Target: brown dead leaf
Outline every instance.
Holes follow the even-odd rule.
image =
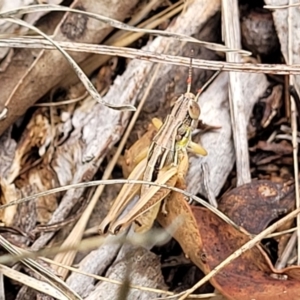
[[[226,223],[207,209],[193,206],[191,208],[179,193],[172,193],[172,201],[167,201],[166,208],[169,213],[165,215],[160,214],[158,220],[165,229],[169,227],[178,215],[184,217],[184,226],[179,226],[173,234],[173,236],[179,243],[183,250],[198,267],[207,275],[215,267],[243,245],[249,240],[246,234],[241,233]],[[248,300],[252,299],[261,300],[280,300],[297,299],[298,295],[299,280],[294,278],[299,278],[300,269],[296,267],[279,271],[274,270],[267,256],[260,246],[256,246],[237,258],[211,279],[211,283],[226,299],[233,300]],[[274,273],[288,275],[286,280],[276,279],[270,275]],[[248,211],[249,219],[254,215]]]
[[[105,66],[101,67],[97,75],[96,82],[96,88],[100,95],[105,95],[107,92],[109,88],[112,83],[112,77],[115,71],[117,65],[118,59],[117,57],[114,57],[109,60],[109,61]]]
[[[45,154],[46,148],[49,144],[51,140],[51,127],[49,122],[48,117],[45,113],[46,109],[43,108],[36,111],[28,124],[24,133],[21,138],[16,150],[14,159],[11,165],[10,172],[7,177],[8,182],[12,183],[20,173],[20,172],[25,166],[28,167],[28,158],[32,153],[32,149],[36,147],[38,148],[41,157]]]
[[[57,186],[57,180],[55,175],[49,166],[49,162],[51,159],[51,155],[47,149],[52,139],[50,120],[49,122],[48,108],[40,108],[34,113],[23,134],[14,152],[14,156],[9,169],[3,177],[1,181],[1,191],[2,189],[1,203],[5,204],[17,199],[21,198],[24,192],[30,190],[36,193],[51,189]],[[24,219],[26,221],[19,223],[21,228],[32,230],[37,220],[42,224],[48,222],[53,212],[57,206],[57,195],[54,194],[49,196],[40,198],[36,200],[36,206],[32,209],[36,210],[37,218],[34,218],[33,223],[28,229],[25,225],[28,214],[27,206],[17,210],[17,206],[13,206],[5,209],[1,220],[8,226],[12,225],[16,226],[15,217],[19,220]]]
[[[293,164],[293,157],[291,156],[285,156],[287,157],[282,157],[279,159],[278,159],[277,163],[283,165],[288,165],[292,166]]]
[[[57,187],[57,180],[55,174],[49,165],[43,164],[42,165],[30,170],[28,173],[28,183],[32,186],[34,185],[36,188],[36,193],[38,193],[52,189]],[[59,196],[59,194],[52,194],[45,197],[39,197],[36,201],[36,207],[37,221],[41,224],[45,224],[51,219],[52,213],[56,210],[57,206],[57,199]]]
[[[17,199],[21,198],[21,194],[18,188],[16,188],[15,184],[12,184],[8,182],[3,178],[1,178],[0,184],[1,188],[0,201],[1,205],[9,203],[16,200]],[[13,221],[17,210],[17,206],[13,205],[8,207],[3,210],[0,211],[0,218],[1,220],[6,226],[10,226],[15,225]]]
[[[260,100],[260,102],[264,104],[264,112],[263,117],[261,121],[261,125],[264,129],[265,128],[270,124],[272,120],[276,115],[281,107],[282,103],[282,95],[283,89],[282,85],[277,85],[272,87],[269,95],[265,98]]]
[[[276,279],[270,276],[275,272],[267,256],[259,246],[248,251],[240,257],[236,259],[210,282],[228,299],[254,299],[258,300],[271,299],[296,299],[298,292],[299,281],[292,278],[285,280]],[[206,254],[206,274],[249,240],[245,235],[240,233],[210,212],[205,209],[199,208],[193,208],[192,210],[197,220],[199,231],[203,241],[204,249],[203,249]],[[278,274],[284,274],[284,272],[278,272]]]
[[[294,188],[281,183],[275,183],[271,181],[263,180],[259,180],[243,185],[232,190],[225,194],[221,199],[219,203],[219,209],[237,224],[243,227],[249,232],[253,234],[257,234],[266,228],[267,225],[284,213],[285,214],[291,211],[294,207],[294,201],[295,197],[294,192]],[[252,213],[251,217],[248,216]]]
[[[292,153],[293,149],[291,143],[285,140],[283,140],[278,143],[269,143],[265,141],[259,141],[257,144],[253,149],[253,150],[257,150],[257,149],[265,151],[270,151],[280,155],[288,155]]]
[[[270,163],[278,160],[281,159],[282,155],[274,154],[275,155],[265,154],[259,154],[251,158],[252,162],[257,165],[259,166],[261,165],[268,164]]]
[[[270,86],[266,91],[264,96],[260,98],[260,100],[255,105],[247,128],[248,134],[248,138],[252,138],[256,136],[257,131],[262,129],[268,127],[272,120],[276,116],[282,105],[282,91],[283,89],[281,85],[275,85],[274,87]]]

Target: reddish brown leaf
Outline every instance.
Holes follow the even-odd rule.
[[[272,299],[274,300],[297,299],[299,294],[298,289],[300,282],[295,279],[289,278],[286,280],[281,280],[271,277],[272,273],[275,273],[267,256],[259,246],[251,249],[233,261],[210,281],[223,295],[229,299],[250,299],[263,300]],[[239,232],[206,209],[194,207],[192,210],[196,219],[203,244],[203,251],[206,255],[206,274],[224,260],[235,251],[248,241],[247,236]],[[299,268],[293,268],[293,272],[297,274],[300,270]]]
[[[294,192],[294,188],[280,183],[276,183],[266,180],[259,180],[236,188],[225,194],[219,202],[219,209],[237,224],[241,226],[251,233],[256,234],[262,231],[272,221],[283,213],[290,212],[294,207],[294,201],[295,197]]]
[[[248,241],[247,235],[238,231],[205,208],[195,207],[190,208],[182,196],[177,193],[172,193],[171,200],[167,202],[166,207],[168,213],[165,217],[161,214],[157,219],[165,229],[179,216],[183,217],[184,226],[179,226],[173,234],[174,238],[178,241],[186,255],[206,274],[219,264]],[[260,300],[280,300],[297,299],[299,293],[298,289],[300,281],[292,278],[299,278],[300,269],[296,267],[283,270],[281,272],[274,270],[267,256],[261,247],[257,246],[249,250],[241,256],[236,259],[221,271],[211,280],[211,284],[223,294],[229,300],[253,299]],[[274,273],[288,275],[287,280],[282,280],[271,277]],[[251,219],[254,213],[249,209],[248,214]],[[273,192],[278,190],[274,188]]]

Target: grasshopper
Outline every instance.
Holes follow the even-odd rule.
[[[141,161],[138,163],[127,179],[142,179],[145,181],[155,182],[174,186],[178,180],[182,180],[187,171],[188,165],[188,160],[187,151],[188,149],[199,155],[207,155],[206,150],[201,146],[192,142],[191,137],[193,131],[197,126],[200,113],[200,108],[197,101],[201,91],[196,95],[190,92],[191,86],[192,68],[190,63],[187,91],[177,99],[172,108],[171,112],[167,116],[163,124],[155,119],[154,123],[158,130],[151,143],[146,158],[140,157]],[[139,185],[125,184],[113,204],[108,214],[99,226],[99,234],[105,234],[108,232],[115,234],[129,226],[133,221],[136,225],[135,232],[145,232],[151,228],[160,209],[162,200],[166,198],[171,190],[145,184]],[[129,212],[125,216],[120,218],[121,213],[140,190],[140,199]],[[213,75],[212,79],[216,78]]]

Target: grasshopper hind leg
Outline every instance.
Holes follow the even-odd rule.
[[[134,221],[134,231],[137,233],[144,233],[150,230],[151,229],[158,214],[160,209],[161,203],[158,203],[148,211]]]

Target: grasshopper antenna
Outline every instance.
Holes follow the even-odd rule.
[[[194,51],[192,49],[191,51],[190,62],[188,75],[187,84],[187,93],[190,93],[191,89],[192,79],[192,60],[194,55]]]
[[[195,99],[195,101],[197,101],[199,96],[200,96],[200,95],[212,82],[221,72],[223,68],[223,65],[217,72],[213,74],[209,80],[204,84],[202,88],[199,89]]]

